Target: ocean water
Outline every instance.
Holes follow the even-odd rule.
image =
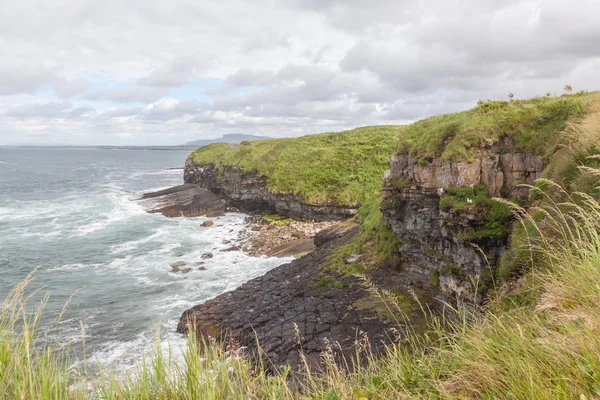
[[[183,170],[168,169],[182,166],[189,151],[15,148],[0,148],[0,299],[4,299],[12,287],[39,266],[29,290],[42,289],[32,300],[34,304],[47,294],[50,298],[45,311],[42,326],[49,338],[63,345],[69,344],[75,353],[75,365],[83,362],[82,344],[85,338],[86,360],[92,370],[98,362],[117,370],[130,368],[142,354],[152,354],[160,334],[162,347],[169,346],[176,356],[186,340],[174,331],[179,317],[184,310],[234,288],[289,260],[285,258],[255,258],[238,251],[228,252],[220,251],[230,246],[224,240],[235,240],[245,225],[243,214],[230,213],[214,219],[215,225],[209,228],[200,227],[205,218],[167,218],[161,215],[146,213],[136,200],[142,193],[182,183]],[[187,274],[171,273],[170,263],[181,261],[192,263],[200,260],[202,254],[211,251],[215,256],[206,260],[205,271],[195,269]],[[59,315],[66,302],[73,295],[60,322],[51,329],[44,328]]]

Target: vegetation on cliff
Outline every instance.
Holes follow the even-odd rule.
[[[199,164],[213,163],[220,167],[228,166],[240,168],[266,177],[268,189],[273,193],[298,195],[308,204],[333,203],[341,205],[356,205],[361,204],[375,197],[379,192],[384,171],[388,168],[390,157],[394,152],[402,126],[376,126],[360,128],[344,132],[319,134],[302,137],[242,142],[237,148],[225,143],[217,143],[199,148],[189,156],[192,161]]]
[[[597,92],[582,92],[558,97],[541,97],[525,100],[503,101],[487,101],[468,111],[431,117],[412,124],[404,129],[398,143],[398,152],[411,154],[418,157],[418,161],[426,164],[431,157],[441,157],[447,161],[474,160],[480,148],[500,143],[497,147],[498,153],[527,152],[548,157],[555,152],[563,137],[562,133],[570,122],[578,122],[592,110],[598,107],[600,96]]]

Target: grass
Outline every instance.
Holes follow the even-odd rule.
[[[488,101],[468,111],[432,117],[412,124],[402,131],[398,146],[398,153],[409,153],[417,158],[418,163],[426,164],[429,157],[440,157],[450,161],[473,160],[477,155],[479,149],[489,143],[504,141],[504,145],[496,150],[501,154],[511,152],[528,152],[544,156],[552,155],[560,142],[562,133],[570,122],[579,122],[594,108],[599,96],[597,92],[582,92],[553,98],[541,97],[527,100],[505,101]]]
[[[232,147],[228,144],[218,143],[199,148],[190,155],[190,159],[199,164],[213,163],[221,167],[238,167],[248,171],[256,172],[266,178],[268,189],[274,193],[299,195],[306,202],[312,204],[335,203],[343,205],[359,205],[378,195],[384,171],[389,168],[389,160],[395,149],[402,126],[378,126],[360,128],[344,132],[320,134],[300,137],[247,142],[237,147]]]
[[[325,263],[320,266],[320,273],[317,279],[317,287],[324,287],[332,286],[337,287],[342,285],[337,278],[363,273],[368,266],[375,265],[388,262],[392,264],[396,261],[395,250],[401,246],[397,237],[385,221],[380,209],[382,202],[381,195],[361,206],[358,210],[356,219],[360,222],[360,227],[349,243],[333,248]],[[359,264],[345,264],[344,258],[350,255],[361,255]]]
[[[509,206],[500,201],[490,198],[487,188],[481,185],[474,188],[468,186],[462,187],[458,187],[450,185],[446,193],[444,193],[440,199],[440,209],[446,211],[450,211],[454,213],[467,212],[471,213],[485,220],[485,225],[481,228],[469,231],[467,239],[475,241],[486,239],[501,239],[506,237],[509,233],[512,220],[512,214]]]

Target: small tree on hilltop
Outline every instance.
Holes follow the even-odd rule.
[[[546,93],[546,97],[550,97],[548,98],[552,97],[552,93],[549,91]]]
[[[512,92],[508,94],[508,96],[511,102],[512,100],[513,102],[514,96],[514,95]]]
[[[564,90],[567,94],[568,93],[572,92],[572,86],[568,84],[566,86],[565,84]]]

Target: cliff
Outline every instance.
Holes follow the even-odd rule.
[[[432,277],[446,295],[455,295],[466,301],[481,301],[493,275],[493,270],[506,247],[509,231],[510,218],[505,209],[495,230],[489,230],[490,215],[493,203],[488,196],[524,199],[528,198],[528,188],[520,185],[533,185],[536,179],[540,178],[544,169],[542,157],[527,153],[503,154],[488,154],[472,161],[452,162],[437,158],[427,165],[418,165],[414,157],[402,155],[392,157],[390,170],[386,171],[382,187],[384,201],[383,212],[385,219],[403,243],[397,250],[407,268],[415,269]],[[468,187],[464,207],[452,203],[460,187]],[[479,195],[471,188],[481,188]]]
[[[486,102],[469,111],[430,118],[402,128],[385,127],[293,139],[270,140],[236,146],[214,145],[197,150],[186,160],[185,180],[210,190],[243,209],[274,210],[285,215],[306,219],[342,219],[355,215],[360,227],[309,255],[277,269],[240,287],[183,313],[178,331],[194,330],[198,335],[232,339],[258,355],[257,338],[277,367],[288,362],[298,368],[300,348],[313,359],[333,341],[340,342],[341,354],[351,354],[357,334],[362,330],[378,338],[388,330],[390,303],[381,301],[383,294],[391,294],[398,312],[408,316],[412,325],[424,330],[422,306],[433,313],[442,312],[445,304],[460,302],[481,303],[499,282],[499,273],[507,254],[516,251],[515,260],[532,254],[517,254],[524,246],[513,228],[513,215],[507,199],[526,207],[536,204],[527,186],[544,176],[553,176],[572,192],[578,188],[578,160],[586,159],[586,154],[596,154],[597,136],[573,135],[568,126],[576,122],[581,127],[598,109],[598,95],[582,93],[570,96],[510,102]],[[292,339],[295,323],[302,339],[296,344]],[[510,270],[508,276],[522,270]],[[529,239],[527,230],[522,238]]]
[[[353,216],[361,205],[379,194],[382,176],[395,149],[401,127],[389,126],[359,128],[349,131],[306,136],[295,138],[265,140],[253,142],[244,142],[237,146],[221,143],[202,147],[190,155],[185,164],[184,179],[186,183],[193,183],[217,193],[239,208],[246,210],[271,210],[296,219],[317,220],[340,220]]]
[[[317,221],[346,219],[355,215],[358,206],[346,206],[333,203],[317,204],[310,204],[304,201],[300,196],[292,194],[279,194],[271,192],[267,186],[266,179],[253,172],[248,172],[240,168],[227,166],[220,169],[214,164],[196,164],[192,159],[188,159],[185,164],[184,177],[185,182],[189,184],[195,184],[221,196],[234,206],[240,209],[248,211],[272,211],[296,219]]]

